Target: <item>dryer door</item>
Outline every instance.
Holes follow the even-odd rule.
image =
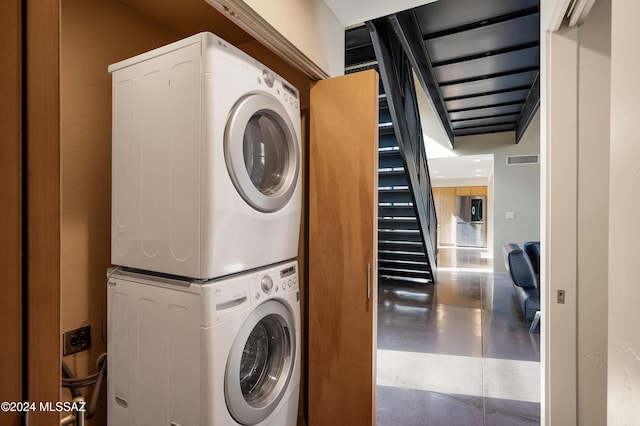
[[[226,165],[236,189],[245,201],[254,208],[263,212],[271,212],[279,210],[289,202],[295,190],[298,178],[300,157],[298,137],[285,109],[276,98],[266,93],[254,92],[243,97],[235,105],[226,124],[224,146]]]
[[[296,348],[294,319],[289,309],[281,301],[269,300],[256,308],[244,322],[235,339],[230,352],[225,373],[225,397],[227,406],[234,419],[239,423],[246,425],[256,424],[266,419],[278,405],[287,390],[294,368]]]

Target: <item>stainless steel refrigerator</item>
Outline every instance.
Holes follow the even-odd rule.
[[[456,245],[464,247],[486,247],[486,197],[482,196],[458,196],[456,199]]]

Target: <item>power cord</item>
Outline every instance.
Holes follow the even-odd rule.
[[[97,404],[98,398],[100,394],[102,386],[102,382],[106,374],[107,364],[107,354],[103,353],[98,358],[96,364],[99,371],[84,378],[75,378],[70,369],[64,361],[62,361],[62,387],[69,388],[74,399],[82,396],[79,388],[87,387],[95,384],[95,386],[91,396],[91,400],[85,418],[89,419],[94,415]]]

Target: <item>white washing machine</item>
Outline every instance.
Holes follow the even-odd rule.
[[[210,282],[181,281],[119,270],[112,271],[108,281],[108,426],[170,425],[175,426],[227,426],[246,425],[295,426],[297,421],[300,373],[300,314],[297,266],[295,261]]]
[[[263,65],[211,33],[202,33],[109,66],[112,84],[112,264],[196,279],[216,278],[294,258],[297,254],[301,214],[300,103],[298,90]]]

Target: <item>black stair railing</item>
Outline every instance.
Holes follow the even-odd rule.
[[[413,71],[408,54],[412,54],[398,37],[397,20],[392,16],[367,22],[366,26],[369,31],[374,49],[382,82],[398,145],[401,151],[405,170],[409,180],[409,191],[418,219],[421,237],[429,263],[432,281],[436,283],[437,271],[436,265],[437,255],[437,215],[434,201],[416,96]]]

